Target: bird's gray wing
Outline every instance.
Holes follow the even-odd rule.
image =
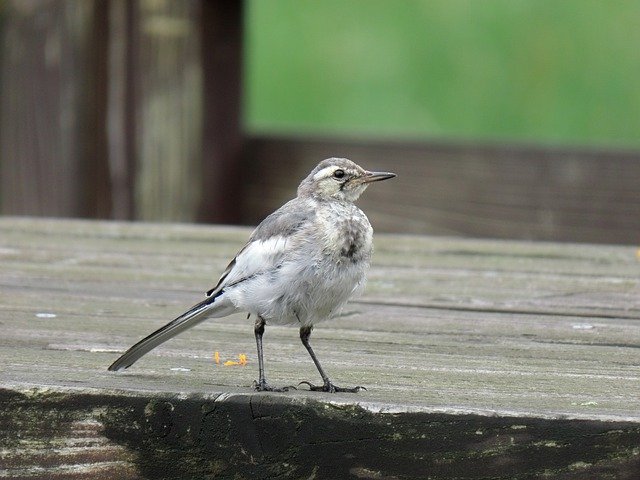
[[[284,205],[263,220],[253,232],[247,244],[243,247],[229,264],[221,276],[216,286],[207,292],[207,296],[214,297],[218,295],[227,287],[235,285],[255,276],[275,268],[287,256],[287,247],[291,248],[291,239],[300,233],[313,222],[315,211],[312,204],[295,199]]]
[[[277,267],[287,255],[287,247],[296,235],[304,235],[304,229],[310,225],[315,215],[314,210],[307,202],[294,201],[288,203],[268,217],[256,228],[245,246],[235,257],[223,273],[216,287],[207,292],[208,298],[134,345],[109,367],[109,370],[121,370],[127,368],[148,352],[162,343],[211,316],[223,316],[233,312],[235,307],[223,301],[218,304],[217,297],[222,294],[225,288],[242,282],[248,279]]]

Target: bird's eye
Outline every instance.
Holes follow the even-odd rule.
[[[338,169],[334,171],[334,175],[333,173],[334,178],[340,179],[344,178],[345,174],[344,170],[340,169]]]

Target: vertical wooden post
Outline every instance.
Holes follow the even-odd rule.
[[[161,2],[138,1],[132,47],[135,47],[135,63],[129,67],[137,93],[130,103],[135,103],[136,164],[134,189],[135,193],[136,218],[141,220],[190,222],[196,220],[201,194],[202,84],[200,18],[202,4],[200,0]]]
[[[78,127],[80,141],[79,150],[80,160],[78,168],[79,207],[78,214],[83,217],[94,218],[111,218],[113,212],[112,179],[110,175],[108,142],[107,131],[105,127],[108,105],[108,89],[109,85],[108,72],[110,31],[109,24],[109,4],[107,0],[94,1],[92,15],[88,18],[87,39],[88,46],[87,65],[85,88],[80,89],[80,100],[78,104],[78,113],[80,120]]]
[[[83,216],[109,216],[107,161],[104,142],[99,132],[91,133],[102,124],[104,112],[102,93],[105,81],[100,72],[103,66],[105,44],[97,32],[104,32],[106,25],[99,15],[104,6],[103,2],[6,2],[2,5],[5,18],[3,27],[2,78],[0,105],[0,200],[2,212],[15,215]]]
[[[135,28],[135,18],[136,2],[129,0],[118,0],[109,3],[107,15],[110,28],[108,51],[108,105],[105,125],[108,141],[108,152],[113,203],[112,217],[116,219],[133,219],[135,215],[134,189],[136,147],[136,136],[135,119],[136,103],[134,75],[135,71],[135,45],[133,39]]]
[[[202,0],[201,33],[202,63],[204,83],[202,156],[202,187],[203,197],[197,217],[201,221],[220,223],[236,223],[240,221],[240,201],[242,181],[240,177],[240,163],[244,145],[244,138],[241,126],[243,12],[244,2],[232,0],[210,1]]]

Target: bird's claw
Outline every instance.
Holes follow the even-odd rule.
[[[298,384],[298,386],[303,385],[303,384],[308,386],[310,391],[318,391],[332,393],[338,393],[342,392],[351,393],[357,393],[362,390],[368,390],[362,386],[351,387],[353,388],[345,387],[341,387],[337,386],[330,382],[326,382],[322,385],[315,385],[307,381],[303,381]]]
[[[277,387],[273,387],[268,384],[264,379],[259,381],[254,381],[253,386],[256,391],[280,392],[287,392],[291,390],[297,390],[297,387],[293,386]]]

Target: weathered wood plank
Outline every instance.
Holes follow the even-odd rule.
[[[636,248],[379,235],[367,293],[346,308],[342,317],[317,327],[313,346],[337,384],[368,386],[358,395],[327,395],[298,391],[280,395],[252,393],[250,387],[257,371],[251,322],[241,315],[202,324],[154,351],[125,373],[114,374],[105,370],[123,349],[198,301],[247,238],[249,230],[241,228],[0,218],[0,384],[1,401],[0,476],[34,474],[33,465],[52,466],[41,478],[51,478],[72,462],[97,465],[84,479],[102,469],[102,478],[158,478],[158,468],[178,478],[174,455],[186,455],[183,472],[229,476],[234,465],[246,465],[240,474],[252,479],[286,475],[283,463],[289,463],[293,477],[335,478],[341,476],[416,478],[422,468],[434,478],[521,478],[546,475],[552,478],[634,478],[640,467],[640,261]],[[318,376],[292,328],[270,327],[265,335],[267,372],[273,384],[292,384]],[[246,352],[250,363],[245,367],[224,367],[213,362],[213,351],[219,351],[224,361]],[[59,428],[46,437],[44,423],[32,424],[24,418],[59,418]],[[83,427],[92,432],[74,448],[69,443]],[[388,464],[375,459],[391,450],[397,453]],[[43,453],[53,441],[64,453]],[[29,440],[33,455],[19,456]],[[471,460],[481,469],[468,473]],[[160,451],[173,460],[159,461]]]
[[[249,479],[295,478],[492,479],[545,478],[581,479],[590,478],[636,479],[639,467],[637,445],[640,440],[638,425],[618,422],[554,420],[461,414],[430,413],[380,414],[350,404],[343,405],[291,396],[234,394],[230,395],[168,395],[152,398],[147,395],[102,394],[90,395],[69,391],[19,394],[0,389],[0,424],[21,424],[21,436],[3,444],[0,473],[4,478],[126,479],[244,478]],[[33,458],[38,457],[41,463],[34,469]]]
[[[576,403],[586,399],[593,379],[614,384],[636,374],[640,351],[640,263],[633,248],[617,247],[569,246],[414,237],[378,236],[376,257],[366,294],[346,309],[344,317],[320,326],[313,337],[337,376],[374,385],[388,375],[391,384],[374,389],[366,395],[370,400],[395,403],[396,388],[431,387],[432,392],[410,400],[422,405],[446,407],[454,399],[441,397],[438,382],[454,391],[461,387],[450,379],[459,374],[463,383],[478,375],[487,375],[497,394],[507,393],[516,377],[524,377],[525,385],[567,378],[550,386],[550,394],[568,390],[565,381],[575,382],[576,399],[529,406],[533,398],[522,397],[520,409],[528,413],[585,413]],[[202,298],[200,293],[210,286],[249,233],[245,229],[21,220],[2,221],[2,309],[9,309],[12,337],[24,343],[26,356],[37,338],[53,361],[67,362],[70,350],[84,358],[90,349],[120,350]],[[200,326],[157,351],[205,369],[199,373],[222,385],[251,385],[253,370],[210,369],[212,352],[218,349],[231,356],[243,351],[253,360],[252,324],[239,315]],[[302,374],[313,376],[313,368],[296,340],[297,331],[274,327],[268,330],[268,355],[273,378],[294,381]],[[130,372],[144,372],[146,367],[166,370],[174,364],[152,354]],[[627,398],[621,397],[599,408],[585,411],[625,415]],[[113,353],[88,354],[87,375],[109,363]],[[130,374],[115,376],[106,373],[93,380],[125,387]],[[10,377],[22,378],[31,364],[13,367]],[[485,409],[486,398],[475,398],[467,407]],[[513,398],[501,399],[506,410],[516,408]],[[54,313],[56,318],[37,318],[38,313]],[[521,363],[524,370],[514,372],[512,362]]]

